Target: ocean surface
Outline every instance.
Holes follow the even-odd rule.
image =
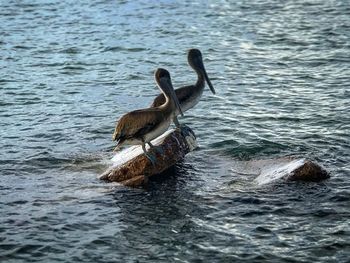
[[[350,262],[350,2],[325,0],[185,1],[144,1],[0,0],[0,262]],[[175,88],[195,82],[196,76],[187,63],[186,52],[190,47],[202,50],[205,66],[217,92],[214,96],[206,86],[200,103],[179,120],[195,130],[199,148],[169,171],[169,177],[153,179],[147,189],[132,189],[98,180],[97,176],[109,167],[114,143],[111,139],[116,120],[123,114],[131,110],[148,107],[158,93],[153,74],[158,66],[170,71]],[[331,173],[331,178],[319,183],[281,182],[261,187],[254,185],[251,178],[234,172],[233,161],[275,158],[284,156],[306,157],[318,163]]]

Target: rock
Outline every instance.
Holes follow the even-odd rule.
[[[143,185],[147,182],[149,176],[159,174],[173,165],[180,160],[183,159],[186,154],[194,150],[197,146],[195,134],[189,127],[183,126],[181,130],[175,129],[170,130],[151,142],[155,147],[154,149],[150,148],[146,148],[151,155],[156,156],[156,161],[154,166],[151,162],[144,154],[141,146],[132,146],[116,154],[112,160],[113,166],[102,174],[99,178],[102,180],[113,181],[128,186],[135,187]]]
[[[278,180],[303,181],[313,181],[317,182],[326,179],[330,177],[329,173],[316,163],[306,159],[302,158],[284,157],[285,158],[280,158],[264,160],[258,160],[250,161],[246,164],[249,168],[256,171],[257,176],[254,181],[259,185],[269,184]]]
[[[300,167],[296,168],[293,172],[288,175],[286,179],[288,180],[297,181],[310,181],[317,182],[326,179],[330,177],[329,173],[316,163],[313,162],[309,160],[305,160],[305,161]]]

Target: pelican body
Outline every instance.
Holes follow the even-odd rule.
[[[117,148],[124,144],[135,145],[142,145],[143,150],[148,159],[153,163],[153,159],[148,155],[145,146],[147,142],[151,148],[152,146],[151,141],[162,134],[167,130],[177,111],[182,115],[183,115],[180,105],[173,88],[169,72],[164,69],[160,68],[155,71],[155,79],[158,86],[165,98],[164,102],[160,105],[156,107],[143,109],[132,111],[122,116],[117,124],[112,138],[117,141]]]
[[[207,74],[204,66],[201,52],[197,49],[190,49],[188,52],[188,62],[190,66],[194,69],[198,76],[197,81],[194,85],[185,86],[175,90],[176,95],[179,101],[181,108],[183,112],[195,106],[199,101],[202,95],[205,85],[206,81],[208,85],[213,94],[215,94],[215,91]],[[157,107],[163,104],[166,100],[163,94],[161,94],[156,97],[151,106],[152,107]],[[176,111],[174,122],[178,127],[178,122],[176,117],[181,112]]]

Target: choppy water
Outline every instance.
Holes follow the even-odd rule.
[[[350,154],[349,136],[350,126],[350,4],[348,0],[280,1],[267,0],[245,1],[57,1],[44,0],[29,1],[1,0],[0,5],[0,150],[0,262],[113,262],[264,262],[345,262],[349,260]],[[148,190],[128,189],[99,181],[95,178],[108,166],[112,144],[111,137],[116,119],[127,111],[148,106],[157,92],[153,78],[154,68],[163,67],[171,71],[174,87],[194,82],[195,76],[186,62],[186,50],[194,47],[201,49],[207,70],[217,91],[215,97],[206,89],[202,101],[181,120],[191,126],[197,135],[200,148],[175,167],[167,179],[152,181]],[[234,173],[230,165],[232,160],[291,156],[307,157],[318,162],[331,172],[332,178],[322,183],[284,183],[258,188],[251,184],[251,179]]]

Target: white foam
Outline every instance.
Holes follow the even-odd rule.
[[[254,181],[260,185],[268,184],[279,179],[286,177],[305,163],[305,159],[296,159],[292,160],[288,159],[284,159],[280,158],[281,159],[270,160],[266,160],[264,164],[264,160],[258,161],[259,162],[260,170],[260,174],[256,177]]]

